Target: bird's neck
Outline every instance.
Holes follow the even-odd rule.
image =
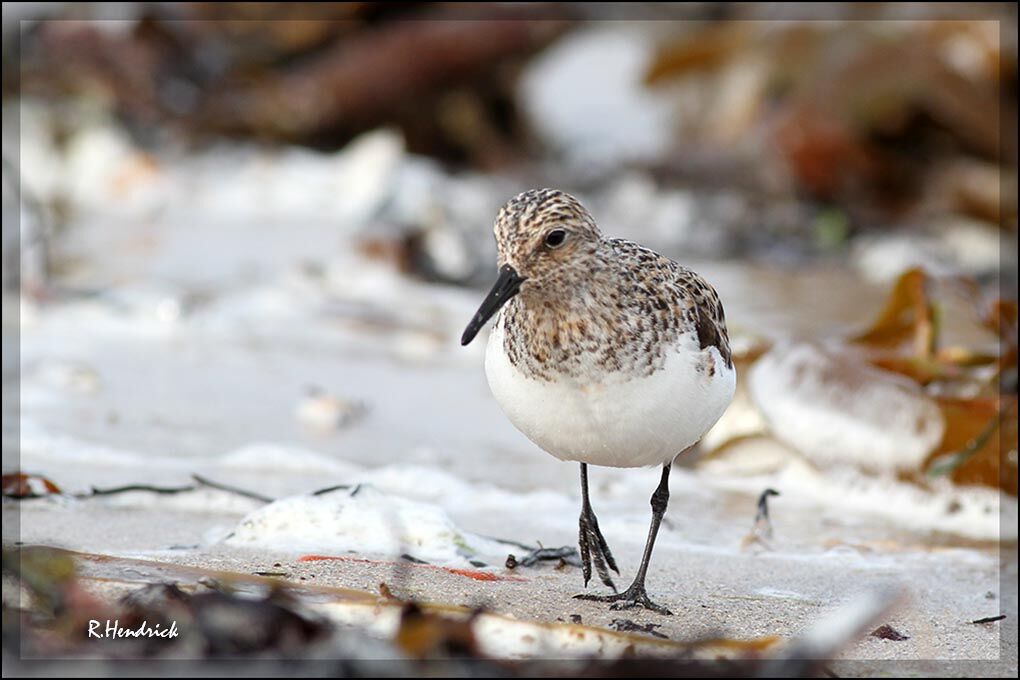
[[[557,286],[545,286],[526,289],[509,301],[503,311],[504,348],[513,364],[522,368],[526,367],[532,375],[548,378],[554,374],[580,370],[584,355],[595,347],[602,347],[619,329],[617,310],[610,300],[597,297],[595,291],[604,291],[606,287],[594,285],[592,278],[585,281],[562,282]]]

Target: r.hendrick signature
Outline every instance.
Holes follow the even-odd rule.
[[[172,639],[178,637],[179,633],[177,629],[176,621],[172,621],[168,628],[164,628],[158,623],[154,626],[150,626],[147,621],[143,621],[137,628],[127,628],[119,625],[119,620],[106,620],[105,629],[101,629],[102,623],[98,620],[89,620],[88,637],[103,638],[152,638],[156,637]]]

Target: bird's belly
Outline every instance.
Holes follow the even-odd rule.
[[[735,371],[727,367],[715,347],[702,350],[688,341],[670,350],[663,367],[648,376],[630,375],[623,372],[597,373],[586,378],[566,376],[550,381],[531,378],[510,363],[503,349],[502,335],[497,328],[491,336],[486,355],[486,373],[493,395],[515,427],[545,451],[560,459],[614,467],[642,467],[665,463],[698,441],[716,422],[732,400],[735,387]]]

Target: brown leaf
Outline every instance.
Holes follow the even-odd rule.
[[[1016,367],[1016,304],[1008,301],[997,300],[988,311],[975,313],[981,325],[995,332],[1001,340],[998,355],[964,346],[940,347],[940,331],[945,325],[942,316],[946,307],[931,295],[936,282],[918,267],[905,272],[897,281],[882,312],[870,328],[849,340],[866,348],[870,362],[880,368],[905,375],[921,385],[927,385],[936,381],[970,381],[980,387],[995,385],[1008,370]],[[976,283],[972,280],[962,277],[946,281],[952,290],[962,294],[972,309],[979,310],[984,306]],[[976,374],[970,369],[996,365],[998,369],[993,380],[989,381],[987,372],[983,375]],[[1007,386],[985,392],[1012,392]]]
[[[906,356],[882,355],[871,357],[870,362],[877,367],[909,377],[923,386],[936,381],[965,380],[968,376],[965,368],[996,363],[997,357],[971,352],[963,348],[948,348],[939,351],[935,357],[930,358]]]
[[[1018,490],[1018,473],[1015,453],[1017,446],[1017,395],[1003,395],[989,398],[959,399],[944,397],[936,399],[943,413],[945,425],[943,440],[925,464],[925,469],[930,476],[948,475],[957,484],[997,487],[1016,497]]]
[[[47,478],[41,476],[22,473],[10,473],[2,476],[2,496],[19,499],[40,497],[52,494],[58,494],[62,493],[61,489]]]
[[[902,346],[907,340],[913,340],[914,356],[929,358],[933,355],[937,341],[933,306],[929,298],[929,278],[921,268],[912,268],[900,276],[895,285],[881,314],[868,330],[852,338],[851,342],[862,344],[878,348],[896,348]]]

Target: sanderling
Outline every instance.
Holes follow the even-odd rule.
[[[489,318],[499,312],[487,345],[485,368],[490,388],[509,420],[534,443],[558,459],[580,462],[582,501],[579,542],[585,587],[590,580],[592,559],[600,578],[615,594],[576,597],[613,603],[612,608],[644,607],[667,615],[671,612],[650,600],[645,589],[645,577],[657,532],[669,500],[668,479],[673,459],[698,442],[723,414],[735,392],[735,375],[722,306],[714,289],[698,274],[642,246],[625,240],[604,238],[590,213],[573,197],[556,189],[526,191],[507,202],[493,225],[498,247],[498,279],[463,333],[462,345],[469,344]],[[619,571],[589,502],[587,464],[617,467],[663,466],[661,480],[651,499],[652,519],[641,564],[631,587],[618,594],[607,569]]]

